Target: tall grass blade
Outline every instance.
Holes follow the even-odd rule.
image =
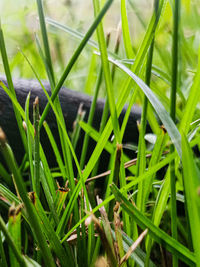
[[[101,20],[109,8],[113,1],[114,0],[107,0],[107,1],[101,11],[96,18],[86,34],[85,35],[80,44],[74,53],[69,62],[62,75],[53,92],[51,98],[52,101],[54,101],[60,90],[64,82],[72,68],[74,64],[77,60],[80,54],[90,38],[96,29]],[[47,115],[50,109],[50,103],[48,103],[41,117],[40,122],[40,127],[42,126],[43,122]]]
[[[200,231],[199,233],[200,225],[200,203],[199,199],[200,199],[199,195],[200,183],[200,174],[199,169],[198,169],[194,160],[193,154],[186,137],[184,134],[182,137],[182,142],[183,156],[182,160],[183,170],[183,180],[184,190],[187,208],[188,213],[189,217],[189,222],[191,231],[192,239],[193,246],[196,258],[196,266],[200,266],[200,242],[199,244],[200,236]]]

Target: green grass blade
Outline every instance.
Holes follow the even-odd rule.
[[[77,60],[80,54],[90,38],[96,29],[101,20],[109,8],[113,1],[114,0],[108,0],[105,4],[101,11],[96,18],[86,34],[85,35],[80,44],[74,53],[69,62],[62,75],[53,92],[51,98],[52,101],[54,101],[58,94],[64,82],[72,68],[74,64]],[[50,103],[48,103],[41,117],[40,122],[40,127],[42,126],[43,122],[47,115],[50,109]]]
[[[50,18],[47,18],[45,19],[47,23],[55,28],[59,29],[69,34],[77,39],[81,40],[83,39],[85,35],[77,30],[75,30],[54,20]],[[89,45],[96,49],[99,49],[98,44],[94,41],[90,39],[89,39],[87,43]]]
[[[125,66],[118,62],[110,58],[109,59],[110,61],[117,66],[131,77],[137,84],[142,90],[145,94],[157,113],[165,127],[175,146],[180,157],[181,157],[182,153],[181,148],[181,136],[176,126],[165,109],[162,104],[148,86],[137,76],[129,69]]]
[[[179,31],[179,20],[180,6],[180,2],[179,0],[175,0],[174,2],[173,19],[173,34],[172,55],[172,74],[171,85],[170,106],[170,115],[173,121],[175,122],[176,118],[176,95],[177,91],[178,75],[178,61],[179,49],[178,51],[179,43],[179,37],[178,39]],[[172,237],[176,239],[178,234],[177,231],[177,213],[176,196],[175,165],[175,161],[170,162],[170,177],[171,199],[171,225]],[[173,255],[173,265],[174,267],[178,266],[178,259],[176,255]],[[173,153],[174,151],[174,147],[173,143],[170,147],[170,152]]]
[[[2,240],[2,234],[0,237],[0,253],[1,257],[0,262],[1,266],[8,267],[8,265],[6,259],[5,253]]]
[[[1,21],[0,24],[0,49],[2,57],[3,63],[4,68],[8,84],[9,89],[15,97],[16,98],[15,90],[13,84],[10,69],[9,65],[8,60],[5,43],[4,40],[3,32],[1,26]],[[26,145],[26,138],[24,130],[22,124],[22,120],[19,112],[14,105],[13,107],[17,122],[20,133],[24,147],[25,151],[26,151],[27,146]]]
[[[121,192],[130,190],[136,185],[143,180],[146,179],[165,166],[168,165],[171,160],[173,160],[176,155],[177,154],[173,153],[157,164],[149,169],[148,172],[146,172],[140,176],[136,178],[134,177],[129,177],[129,181],[130,180],[132,181],[125,186],[120,189]],[[90,216],[91,215],[87,215],[77,223],[65,236],[62,240],[62,242],[67,239],[76,228]],[[114,196],[112,195],[108,197],[101,203],[101,204],[95,207],[92,211],[94,214],[100,207],[105,206],[111,201],[113,200]],[[70,209],[70,208],[73,204],[74,199],[75,197],[78,193],[80,189],[80,182],[79,182],[76,187],[76,193],[73,192],[73,194],[69,201],[67,208]],[[66,214],[65,217],[66,219]]]
[[[126,9],[126,0],[122,0],[121,3],[121,16],[122,24],[123,40],[125,48],[127,58],[129,59],[133,59],[134,57],[134,53],[132,47],[131,38],[128,23],[128,21]]]
[[[8,229],[16,246],[19,252],[20,251],[21,253],[21,212],[20,208],[18,211],[14,206],[11,206],[9,210]],[[20,265],[17,261],[17,259],[15,256],[11,247],[9,247],[9,251],[10,265],[12,267],[20,267]]]
[[[34,190],[37,194],[39,197],[40,193],[40,138],[39,119],[39,99],[37,96],[33,104],[33,118],[34,136],[34,144],[33,148],[34,162],[34,170],[33,168],[34,174],[34,183],[35,187]]]
[[[133,217],[142,229],[148,228],[149,233],[157,242],[162,244],[164,246],[171,252],[177,255],[181,258],[185,260],[188,264],[192,264],[196,263],[195,255],[191,252],[185,247],[177,241],[168,235],[163,231],[157,227],[146,217],[133,205],[124,197],[117,187],[113,184],[111,187],[111,189],[115,196],[117,200],[121,202],[121,207],[132,217]]]
[[[3,133],[1,129],[0,149],[10,170],[13,174],[17,188],[21,198],[23,201],[26,208],[28,214],[29,220],[37,238],[39,246],[43,252],[43,256],[46,262],[49,266],[55,266],[52,255],[47,245],[46,240],[42,231],[40,223],[38,219],[37,214],[33,206],[33,205],[27,195],[27,192],[24,183],[23,179],[20,173],[13,155],[12,151],[9,146],[6,142],[4,133]]]
[[[27,267],[27,264],[26,264],[24,259],[22,255],[19,251],[18,248],[15,243],[11,236],[11,235],[7,229],[7,228],[1,216],[0,217],[0,228],[4,235],[10,247],[12,248],[13,252],[14,253],[17,260],[20,265],[20,266]]]
[[[98,27],[97,28],[97,34],[99,45],[101,55],[101,59],[104,77],[105,79],[106,89],[109,106],[111,115],[111,117],[113,128],[114,133],[117,143],[121,144],[121,139],[119,126],[116,109],[114,98],[114,93],[112,81],[108,59],[106,43],[104,35],[103,27],[102,22],[100,22]],[[93,0],[94,10],[94,11],[96,18],[100,10],[100,5],[99,0]]]
[[[36,189],[36,185],[34,177],[34,170],[32,153],[33,139],[31,133],[29,122],[29,111],[30,95],[30,91],[29,94],[27,96],[25,104],[25,117],[26,127],[27,139],[27,143],[28,149],[27,147],[28,153],[29,162],[30,168],[30,173],[32,184],[32,188],[34,192]]]
[[[52,147],[57,161],[59,167],[62,174],[63,179],[64,178],[66,177],[66,173],[65,166],[64,166],[62,158],[58,149],[58,147],[55,141],[52,133],[51,130],[46,121],[44,121],[43,125],[47,134]]]
[[[190,89],[189,94],[185,108],[183,114],[182,119],[180,123],[179,129],[184,132],[184,133],[186,136],[189,131],[190,127],[190,123],[191,123],[195,112],[196,106],[199,100],[200,96],[200,92],[199,88],[200,84],[200,48],[199,46],[198,60],[198,64],[197,71],[195,75],[194,80]]]
[[[192,151],[188,143],[187,139],[184,134],[182,137],[182,142],[183,156],[182,160],[183,172],[183,182],[187,208],[189,217],[189,221],[192,237],[192,239],[196,260],[197,265],[195,266],[200,266],[200,242],[199,244],[200,236],[200,231],[199,233],[200,225],[200,200],[199,194],[200,182],[199,175],[200,173],[198,169],[194,160]]]
[[[49,79],[50,83],[53,87],[52,89],[54,88],[55,84],[55,80],[54,75],[53,68],[50,51],[48,39],[46,27],[45,22],[44,13],[43,9],[42,0],[37,0],[37,6],[39,18],[41,31],[42,35],[43,45],[45,53],[45,60],[47,68],[47,72]]]

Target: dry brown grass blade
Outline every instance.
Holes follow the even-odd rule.
[[[111,172],[111,170],[109,170],[100,174],[87,179],[86,183],[87,182],[88,182],[104,177],[110,174]],[[128,168],[134,165],[136,165],[137,161],[137,158],[133,159],[125,163],[124,166],[126,168]],[[147,153],[146,158],[150,158],[152,155],[153,154],[148,154]],[[169,151],[164,151],[162,155],[165,155],[169,153]]]
[[[132,253],[137,247],[141,242],[147,233],[148,231],[148,229],[145,229],[140,235],[138,238],[132,245],[129,249],[128,251],[122,259],[121,257],[120,264],[121,265],[126,261],[127,261],[130,256]]]

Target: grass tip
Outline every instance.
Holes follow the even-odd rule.
[[[0,142],[1,146],[5,146],[6,142],[6,136],[2,128],[0,126]]]
[[[35,99],[34,103],[32,104],[35,106],[39,105],[39,98],[38,95]]]

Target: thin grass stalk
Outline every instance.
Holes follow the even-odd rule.
[[[73,131],[71,137],[71,142],[74,149],[76,151],[77,144],[80,136],[81,127],[80,127],[79,123],[84,120],[85,114],[86,113],[83,109],[83,107],[82,102],[79,106],[79,108],[77,112],[76,118],[73,124]]]
[[[26,208],[27,213],[36,237],[37,237],[38,244],[40,248],[43,253],[43,257],[45,261],[45,263],[49,265],[50,266],[54,267],[55,265],[52,255],[49,248],[48,247],[46,241],[46,239],[42,231],[40,223],[36,212],[33,206],[33,205],[27,195],[27,192],[24,183],[23,179],[19,171],[13,154],[11,149],[8,144],[7,144],[5,135],[3,131],[1,129],[0,134],[0,149],[8,166],[10,170],[13,174],[17,188],[17,189],[22,200],[23,201]]]
[[[42,0],[37,0],[37,6],[39,18],[40,24],[40,26],[42,34],[43,45],[45,53],[45,61],[48,68],[48,69],[47,73],[50,81],[50,84],[53,85],[52,91],[55,85],[55,81],[54,74],[51,57],[49,45],[48,38],[45,21],[43,9]]]
[[[12,188],[13,185],[11,176],[0,162],[0,170],[1,176],[5,182],[9,187],[10,188]]]
[[[50,51],[48,38],[45,21],[44,13],[43,9],[42,0],[37,0],[38,12],[39,13],[40,27],[41,28],[43,44],[45,55],[44,61],[46,69],[47,75],[48,75],[52,91],[54,91],[55,85],[55,80],[53,68]],[[67,167],[69,174],[69,176],[73,178],[74,174],[72,166],[72,159],[69,147],[63,135],[63,134],[62,130],[57,120],[57,122],[59,135],[63,154],[65,163]],[[61,107],[58,97],[58,96],[55,99],[55,106],[59,114],[64,126],[65,126],[64,119]]]
[[[179,49],[178,51],[179,45],[179,20],[180,4],[180,0],[174,0],[173,13],[173,33],[172,54],[172,76],[171,85],[170,106],[170,115],[173,121],[175,122],[176,116],[176,97],[178,78],[178,61]],[[171,199],[171,225],[172,237],[177,240],[177,215],[176,194],[176,186],[175,165],[175,160],[173,160],[170,164],[170,177]],[[178,266],[178,260],[177,255],[173,255],[173,265],[174,267]],[[170,153],[173,153],[175,149],[173,144],[170,147]]]
[[[63,179],[67,176],[66,174],[66,170],[61,156],[57,145],[54,139],[54,137],[49,126],[45,120],[43,124],[45,130],[47,134],[52,147],[57,161],[59,167],[62,175]]]
[[[101,64],[98,74],[98,79],[97,79],[95,87],[95,91],[92,103],[89,114],[88,118],[88,122],[86,123],[91,126],[92,124],[95,111],[96,105],[97,100],[101,84],[103,75],[103,69]],[[89,135],[90,134],[86,133],[84,138],[82,150],[80,162],[80,166],[82,170],[84,167],[85,160],[87,151],[87,149],[89,141]],[[106,40],[107,47],[108,47],[110,40],[110,34],[108,34]]]
[[[24,258],[21,253],[18,249],[9,232],[7,229],[6,225],[1,216],[0,217],[0,228],[4,235],[9,245],[13,251],[14,254],[17,260],[20,265],[20,266],[25,267],[27,267],[27,265],[24,259]]]
[[[51,100],[54,101],[60,90],[63,84],[67,77],[73,66],[77,60],[83,49],[92,35],[96,29],[101,20],[109,8],[113,1],[114,0],[108,0],[105,4],[101,11],[96,18],[86,34],[85,35],[78,47],[71,58],[61,77],[54,90],[51,97]],[[51,108],[50,103],[48,103],[44,110],[40,120],[40,127],[42,126],[43,122]]]
[[[104,107],[103,112],[101,119],[99,133],[101,134],[103,131],[106,125],[108,119],[109,111],[109,105],[107,97],[105,103]],[[118,55],[121,39],[121,31],[120,26],[119,26],[117,34],[117,37],[115,46],[114,50],[114,54]],[[96,174],[97,174],[100,161],[100,159],[99,159],[94,168],[92,172],[92,176],[96,176]],[[112,81],[114,84],[114,80],[116,71],[116,66],[114,65],[113,64],[111,72]],[[107,38],[107,46],[109,45],[108,40]]]
[[[39,119],[39,99],[37,96],[33,104],[33,116],[34,134],[34,176],[35,186],[34,190],[37,194],[39,197],[40,193],[40,150],[40,138]]]
[[[114,98],[114,93],[112,81],[109,64],[107,52],[106,44],[102,22],[100,22],[98,27],[97,28],[97,34],[99,45],[103,70],[105,81],[106,89],[109,105],[114,134],[117,141],[117,143],[121,144],[121,140],[120,131],[117,114]],[[99,0],[93,0],[94,12],[96,17],[100,10],[100,4]]]
[[[93,120],[96,106],[96,104],[99,92],[101,83],[102,82],[102,78],[103,70],[102,72],[102,67],[101,65],[98,75],[98,79],[97,79],[95,87],[95,91],[92,103],[89,114],[88,119],[88,125],[92,125]],[[80,162],[80,166],[82,170],[84,167],[86,155],[89,141],[89,134],[86,133],[84,139],[82,149],[81,157]]]
[[[61,129],[57,119],[58,129],[59,134],[62,150],[63,156],[66,167],[67,176],[71,178],[69,179],[73,179],[74,177],[74,175],[72,165],[72,159],[70,151],[65,139],[64,139],[62,130]],[[59,116],[63,123],[63,125],[65,128],[66,129],[64,120],[60,104],[57,96],[55,99],[55,107],[59,114]],[[45,58],[40,44],[39,40],[36,35],[36,43],[38,47],[39,52],[41,57],[44,62],[47,71],[48,73],[48,67],[46,64]],[[32,69],[33,71],[33,68],[31,64],[26,57],[22,51],[22,53],[23,55],[28,62]],[[55,83],[51,83],[51,82],[50,78],[49,78],[52,90],[54,89],[55,85]],[[36,75],[37,80],[38,79],[38,75]],[[35,71],[34,72],[35,74]]]
[[[139,147],[138,154],[137,159],[138,157],[137,166],[137,172],[136,176],[140,175],[141,174],[145,171],[146,165],[146,161],[145,152],[146,148],[144,136],[145,136],[147,120],[148,99],[144,94],[144,99],[141,118],[141,122],[139,140]],[[150,87],[151,77],[152,64],[154,47],[155,32],[157,24],[156,22],[156,25],[153,32],[152,31],[153,37],[153,38],[150,46],[147,60],[146,71],[145,83]],[[143,213],[145,209],[145,205],[144,190],[145,190],[144,186],[144,182],[138,185],[137,204],[137,206]],[[154,3],[154,12],[157,19],[156,20],[158,23],[158,14],[159,0],[155,0]]]
[[[0,253],[1,257],[0,264],[5,267],[9,267],[8,266],[6,259],[5,253],[2,240],[2,234],[0,237]]]
[[[10,69],[9,65],[8,60],[6,49],[3,32],[1,25],[1,20],[0,22],[0,49],[2,57],[3,64],[6,76],[9,89],[13,94],[15,97],[16,98],[15,90],[13,84]],[[20,114],[15,106],[13,104],[13,109],[16,117],[17,123],[20,133],[25,151],[26,151],[27,147],[26,137],[25,134],[22,124],[22,120]]]
[[[30,93],[29,93],[26,99],[25,106],[25,118],[24,129],[27,135],[27,144],[28,156],[30,172],[32,186],[32,190],[35,191],[36,189],[36,180],[34,178],[34,169],[32,153],[33,139],[31,133],[31,131],[29,123],[29,109],[30,97]]]

